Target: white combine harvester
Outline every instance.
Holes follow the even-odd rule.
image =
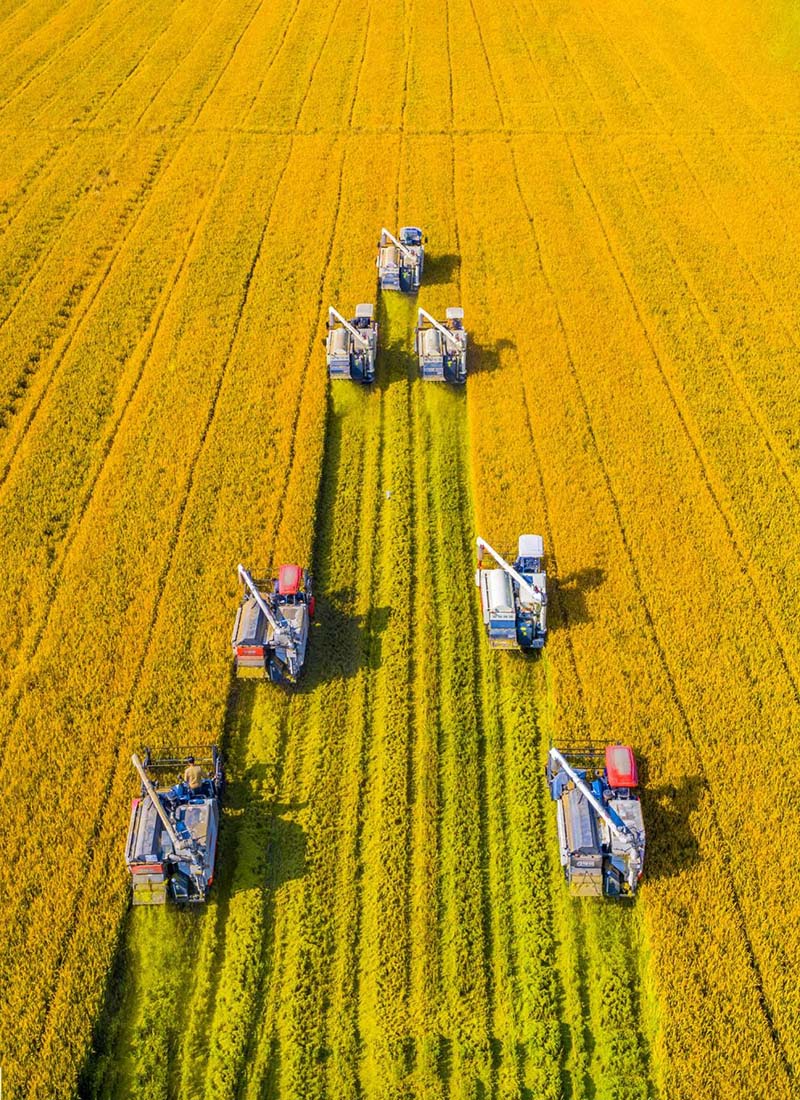
[[[525,650],[543,648],[547,633],[546,614],[547,601],[546,588],[546,574],[542,567],[543,541],[540,535],[520,535],[518,543],[518,556],[513,567],[504,559],[481,537],[477,537],[477,561],[476,584],[480,591],[483,617],[490,645],[494,648],[519,648]],[[484,565],[484,552],[489,554],[500,567],[487,569]]]
[[[330,379],[346,379],[369,383],[374,380],[378,335],[378,326],[374,319],[373,304],[363,303],[356,306],[355,317],[349,321],[330,305],[327,325],[326,356]]]
[[[582,745],[563,751],[550,747],[546,773],[551,796],[557,805],[557,819],[560,859],[571,895],[580,896],[634,896],[643,871],[645,852],[645,831],[640,800],[637,792],[638,776],[634,755],[629,747],[618,743],[604,745]]]
[[[231,640],[237,678],[266,678],[275,683],[295,683],[305,661],[310,622],[314,615],[315,605],[310,574],[296,565],[281,565],[277,578],[267,582],[256,582],[240,563],[238,573],[245,589],[242,601],[237,613]]]
[[[394,236],[388,229],[382,228],[378,248],[377,265],[381,290],[399,290],[407,292],[415,292],[419,287],[424,265],[423,234],[421,228],[408,226],[399,229],[399,237]]]
[[[466,382],[467,370],[467,334],[463,327],[463,308],[451,307],[446,310],[446,322],[442,324],[420,306],[418,313],[418,324],[415,331],[415,342],[421,379],[445,381],[460,384]]]

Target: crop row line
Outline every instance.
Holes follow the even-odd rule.
[[[711,817],[720,848],[729,854],[723,863],[736,909],[745,949],[753,971],[753,977],[759,992],[759,1002],[773,1042],[788,1078],[792,1080],[792,1072],[766,996],[764,981],[745,918],[738,890],[730,870],[731,862],[728,841],[718,821],[713,790],[705,772],[702,753],[681,698],[642,585],[641,577],[622,515],[621,508],[595,433],[584,391],[571,351],[560,308],[553,286],[542,263],[533,218],[520,186],[518,186],[520,201],[524,207],[541,266],[558,318],[570,369],[581,404],[584,420],[615,517],[635,588],[657,658],[669,687],[674,705],[680,717],[685,737],[694,750],[708,797]]]
[[[165,590],[169,578],[195,481],[195,471],[203,453],[216,415],[219,398],[235,348],[243,314],[248,300],[253,275],[261,257],[264,243],[271,220],[274,203],[291,157],[290,147],[273,195],[272,203],[264,222],[257,246],[245,278],[229,343],[211,399],[211,404],[192,459],[157,587],[157,593],[125,706],[126,717],[130,715],[143,670],[148,657]],[[111,806],[109,801],[116,769],[128,767],[124,759],[108,775],[101,800],[95,816],[90,853],[95,851],[94,845],[105,832],[105,819],[109,811],[116,813],[116,807]],[[121,722],[113,755],[117,758],[127,733],[126,724]],[[69,921],[66,942],[60,952],[60,958],[64,957],[75,926],[74,921]],[[78,906],[82,890],[77,890],[73,902],[74,910]],[[88,881],[88,866],[84,885]],[[89,868],[93,857],[89,856]],[[211,207],[210,200],[207,209]]]
[[[63,564],[83,522],[95,487],[137,390],[172,294],[184,269],[195,240],[198,226],[211,209],[211,200],[216,184],[221,179],[232,146],[229,141],[225,155],[215,176],[208,200],[201,208],[194,226],[189,234],[185,251],[177,272],[162,299],[162,307],[144,335],[144,349],[141,354],[141,366],[125,399],[119,414],[101,451],[101,460],[90,477],[67,533],[64,546],[56,561],[49,598],[45,603],[43,616],[35,628],[29,648],[21,653],[19,662],[33,658],[46,628]],[[140,224],[154,196],[159,179],[176,159],[180,150],[188,139],[188,134],[168,159],[165,150],[146,178],[138,208],[131,199],[130,205],[136,214],[123,238],[119,240],[94,288],[83,312],[76,320],[67,340],[61,349],[43,389],[21,428],[0,474],[0,490],[7,483],[30,427],[45,405],[68,353],[84,328],[107,280],[111,277],[136,229]],[[239,35],[228,57],[225,68],[231,63],[237,48],[250,24],[249,22]],[[223,74],[224,68],[198,108],[198,114],[209,99]],[[21,690],[21,686],[11,701],[12,716]],[[277,49],[271,59],[268,69],[277,56]],[[250,23],[258,10],[256,5]],[[0,767],[3,751],[0,747]]]

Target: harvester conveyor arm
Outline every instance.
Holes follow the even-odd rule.
[[[478,536],[477,541],[479,559],[482,548],[486,550],[503,570],[510,576],[519,587],[521,591],[526,591],[530,592],[533,599],[540,604],[544,603],[541,593],[536,591],[529,583],[484,540]]]
[[[636,839],[626,827],[621,827],[613,819],[606,808],[593,792],[589,786],[568,763],[562,754],[552,746],[549,751],[550,758],[559,765],[569,777],[613,833],[627,846],[636,852],[637,848]]]
[[[331,314],[341,323],[355,340],[366,350],[370,350],[370,345],[367,339],[364,338],[352,324],[348,321],[333,307],[329,305],[329,322]]]
[[[415,261],[416,258],[412,252],[404,245],[389,231],[384,226],[381,231],[382,236],[384,235],[390,239],[394,244],[405,256],[408,260]]]
[[[289,625],[287,621],[283,617],[279,620],[272,611],[262,597],[248,571],[240,563],[238,566],[238,573],[240,578],[252,594],[257,604],[275,631],[279,631],[282,629],[288,629]]]
[[[139,775],[143,785],[171,841],[176,854],[187,850],[187,846],[180,840],[168,815],[158,796],[156,791],[137,754],[133,753],[131,760]]]
[[[457,352],[461,352],[463,350],[461,345],[449,329],[434,318],[425,310],[419,306],[418,319],[423,317],[427,320],[447,339]]]

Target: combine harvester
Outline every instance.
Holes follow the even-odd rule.
[[[240,563],[237,573],[244,586],[244,595],[236,616],[231,640],[237,678],[264,678],[276,683],[296,683],[305,660],[310,624],[315,612],[315,599],[312,593],[312,581],[308,572],[293,564],[281,565],[277,578],[267,582],[256,582]]]
[[[572,896],[634,896],[643,871],[645,848],[645,831],[640,801],[637,793],[638,777],[634,755],[630,747],[617,743],[602,747],[590,745],[562,752],[554,747],[550,748],[546,773],[551,796],[557,805],[557,822],[561,864]]]
[[[547,602],[546,587],[546,575],[542,568],[543,541],[540,535],[520,535],[518,543],[518,556],[512,568],[481,536],[477,538],[478,561],[475,580],[480,592],[483,617],[490,645],[494,648],[519,648],[525,650],[542,648],[547,636],[546,613]],[[500,567],[487,569],[483,563],[484,552],[488,553]]]
[[[126,861],[132,877],[134,905],[160,905],[169,900],[179,903],[200,903],[206,901],[213,879],[219,820],[219,806],[225,783],[222,757],[216,745],[201,750],[210,754],[204,759],[182,754],[153,759],[147,749],[143,761],[134,752],[132,762],[141,780],[141,796],[133,799],[126,848]],[[211,773],[193,789],[180,777],[169,790],[160,791],[148,772],[171,771],[175,779],[186,764],[196,764],[199,773],[205,767]]]
[[[421,378],[425,380],[445,381],[462,384],[466,382],[467,370],[467,334],[463,327],[463,308],[450,307],[446,311],[446,321],[443,325],[420,306],[418,313],[418,324],[415,330],[415,342]]]
[[[381,290],[399,290],[407,292],[414,292],[419,288],[424,265],[423,231],[416,227],[402,227],[399,232],[399,239],[386,229],[382,228],[378,248],[377,265]]]
[[[356,306],[355,317],[348,321],[334,307],[330,306],[327,325],[326,356],[330,379],[345,379],[368,383],[374,381],[378,333],[378,324],[373,320],[374,310],[372,304],[363,303]]]

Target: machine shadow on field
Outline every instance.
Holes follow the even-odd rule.
[[[508,350],[516,350],[515,342],[506,338],[502,338],[491,344],[481,344],[474,340],[470,340],[468,351],[468,376],[481,373],[489,373],[501,369],[501,352]]]
[[[389,607],[372,607],[363,615],[350,613],[346,609],[352,598],[350,592],[342,591],[327,594],[323,591],[317,594],[317,615],[320,622],[320,629],[312,631],[306,668],[297,685],[290,689],[295,694],[311,693],[322,684],[330,680],[350,678],[365,668],[375,669],[381,665],[382,637],[389,623],[391,612]]]
[[[642,805],[648,840],[645,867],[645,875],[648,880],[668,879],[698,863],[700,858],[699,844],[692,828],[691,821],[700,804],[706,789],[705,781],[698,775],[683,776],[677,784],[666,784],[656,787],[648,786],[646,761],[639,757]]]
[[[550,602],[549,629],[553,631],[575,625],[587,623],[591,621],[587,603],[587,595],[601,586],[605,578],[605,570],[596,566],[589,566],[555,579],[556,598]]]
[[[431,254],[426,252],[425,259],[423,281],[426,286],[448,284],[456,279],[460,270],[460,255],[451,253]],[[451,305],[460,305],[460,302],[452,302]]]

